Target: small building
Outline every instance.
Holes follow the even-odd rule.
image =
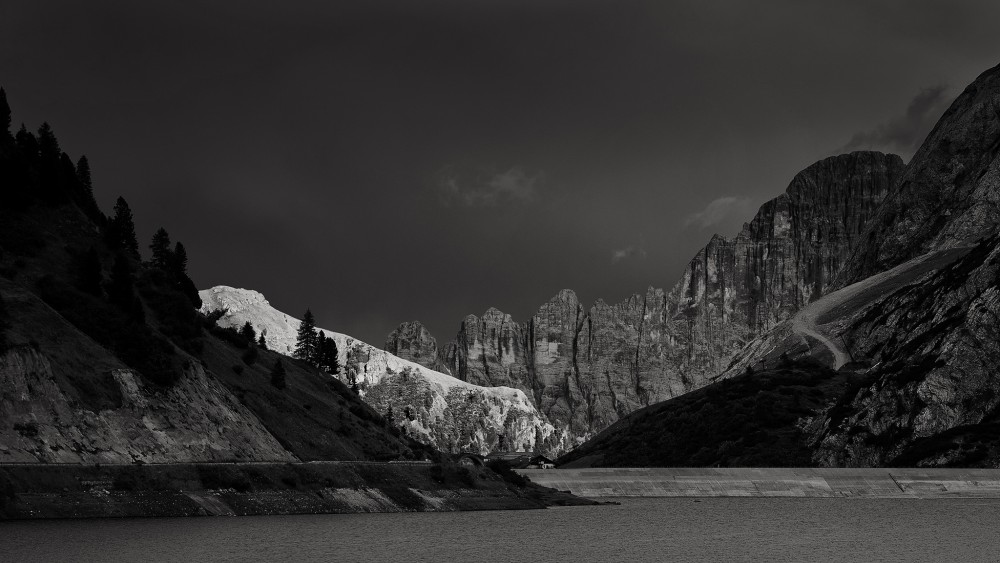
[[[536,455],[529,460],[526,468],[531,469],[554,469],[555,467],[554,461],[542,455]]]

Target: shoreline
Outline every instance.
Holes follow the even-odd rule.
[[[891,498],[932,499],[957,498],[1000,499],[1000,469],[905,468],[592,468],[580,469],[524,469],[517,472],[537,484],[587,498],[748,497],[755,498]]]
[[[0,520],[139,517],[235,516],[269,515],[543,509],[552,506],[598,504],[592,501],[532,484],[515,484],[488,470],[451,464],[355,462],[253,462],[245,463],[185,463],[114,465],[45,464],[0,464]]]

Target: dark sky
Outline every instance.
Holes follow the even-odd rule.
[[[189,249],[191,275],[200,287],[224,284],[261,290],[277,308],[297,315],[311,306],[320,324],[377,344],[401,321],[419,319],[442,341],[452,338],[463,316],[495,306],[523,321],[562,287],[574,288],[585,302],[620,300],[651,285],[668,287],[713,232],[732,236],[762,202],[782,192],[794,173],[822,157],[859,147],[899,152],[906,159],[955,95],[979,73],[1000,62],[1000,2],[977,2],[763,2],[388,1],[327,2],[99,2],[6,2],[0,9],[0,84],[7,89],[15,120],[33,129],[47,119],[72,157],[88,154],[100,203],[107,211],[120,193],[133,205],[143,246],[161,224]]]

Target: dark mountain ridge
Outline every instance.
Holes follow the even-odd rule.
[[[120,198],[112,217],[106,217],[94,202],[90,166],[85,157],[75,163],[60,149],[52,128],[45,123],[35,135],[22,126],[15,136],[4,126],[0,135],[0,462],[130,463],[134,462],[294,461],[316,459],[411,459],[437,455],[434,451],[394,431],[349,388],[308,365],[260,348],[233,330],[222,330],[196,311],[201,301],[186,271],[187,252],[181,244],[171,245],[166,230],[154,240],[151,259],[141,259],[130,209]],[[280,386],[272,384],[271,370],[280,362],[286,372]],[[0,124],[9,124],[9,108],[0,90]]]
[[[962,466],[995,467],[1000,465],[999,419],[1000,383],[996,366],[1000,358],[1000,210],[1000,111],[1000,66],[983,73],[951,105],[879,207],[833,282],[830,293],[744,347],[723,374],[716,393],[677,399],[654,406],[656,412],[636,413],[560,461],[576,465],[685,464],[695,458],[677,459],[657,449],[664,439],[683,440],[677,421],[689,420],[689,402],[701,400],[722,410],[739,399],[724,397],[737,379],[757,393],[782,365],[804,370],[803,382],[830,368],[839,352],[850,359],[835,374],[851,384],[831,395],[814,383],[804,392],[821,394],[822,400],[802,410],[784,406],[784,414],[794,414],[767,431],[775,435],[795,434],[793,451],[807,453],[810,464],[822,466]],[[722,455],[726,435],[704,436],[703,444],[719,464],[742,464],[740,455]]]

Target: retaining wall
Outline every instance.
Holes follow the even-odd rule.
[[[584,469],[528,469],[517,471],[538,484],[590,498],[605,497],[814,497],[903,498],[1000,498],[1000,469],[906,469],[884,468],[872,469],[826,468],[588,468]]]

